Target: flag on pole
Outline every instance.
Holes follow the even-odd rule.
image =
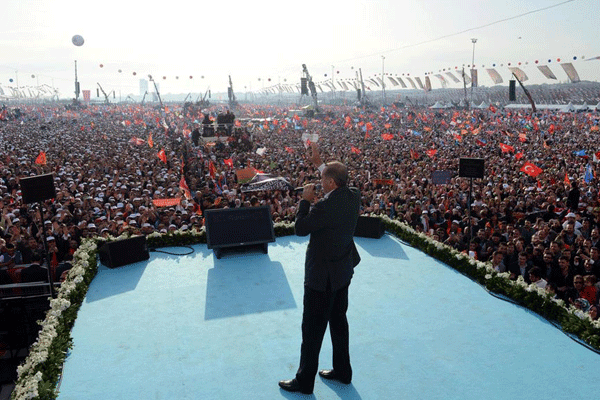
[[[46,153],[44,151],[40,151],[40,152],[35,161],[35,164],[42,165],[46,165],[47,161],[46,157]]]
[[[167,163],[167,159],[166,154],[164,150],[165,149],[161,149],[158,153],[157,155],[160,160],[165,163]]]
[[[179,183],[179,187],[180,189],[183,193],[185,198],[188,200],[192,199],[191,193],[189,188],[187,184],[183,175],[182,175]]]
[[[521,169],[519,170],[533,177],[537,177],[543,170],[535,165],[529,162],[525,162]]]

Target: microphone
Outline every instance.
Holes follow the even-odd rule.
[[[315,184],[315,191],[320,191],[322,188],[321,184]],[[302,192],[304,189],[304,187],[298,187],[293,190],[297,192]]]

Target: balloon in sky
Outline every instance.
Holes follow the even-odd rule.
[[[72,38],[72,43],[76,46],[81,46],[84,44],[84,40],[82,36],[80,35],[74,35]]]

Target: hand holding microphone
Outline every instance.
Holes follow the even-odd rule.
[[[315,200],[316,196],[316,192],[321,189],[321,185],[309,184],[302,186],[302,198],[312,203]]]

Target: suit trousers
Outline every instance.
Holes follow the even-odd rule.
[[[333,353],[333,368],[341,378],[350,380],[352,376],[349,353],[349,332],[346,314],[348,306],[348,285],[336,291],[332,291],[329,283],[325,292],[318,291],[305,286],[302,326],[302,339],[300,365],[296,374],[296,378],[303,389],[312,390],[314,386],[314,382],[318,369],[319,354],[326,329],[329,323]]]

